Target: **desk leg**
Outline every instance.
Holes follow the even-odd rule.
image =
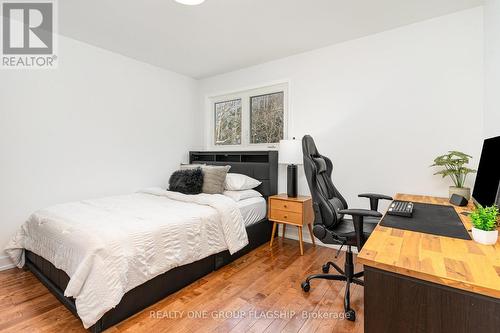
[[[312,240],[313,245],[315,246],[315,238],[313,234],[312,225],[310,224],[308,224],[308,231],[309,229],[310,236]]]
[[[274,238],[276,230],[277,222],[273,222],[272,233],[271,235],[270,246],[272,248]]]
[[[299,239],[300,247],[300,252],[302,256],[303,254],[303,247],[302,230],[302,226],[298,226]]]
[[[282,227],[283,228],[282,231],[282,238],[285,238],[286,226],[286,224],[283,224]]]

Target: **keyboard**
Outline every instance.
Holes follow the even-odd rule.
[[[411,202],[394,200],[391,204],[388,209],[387,214],[389,215],[393,215],[407,217],[412,217],[413,211],[413,203]]]

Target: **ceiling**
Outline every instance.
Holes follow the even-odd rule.
[[[430,18],[481,5],[483,0],[207,0],[200,6],[181,5],[172,0],[66,0],[58,2],[59,16],[59,31],[63,35],[167,69],[196,78],[202,78],[246,67],[386,30]]]

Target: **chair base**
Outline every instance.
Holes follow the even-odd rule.
[[[355,311],[350,306],[350,284],[353,283],[359,285],[364,286],[364,281],[358,278],[363,276],[363,271],[354,274],[353,254],[351,250],[351,246],[348,246],[346,256],[344,270],[334,263],[329,261],[322,266],[322,270],[324,274],[315,274],[308,276],[304,282],[302,282],[301,287],[305,293],[310,291],[310,281],[314,279],[322,279],[340,281],[345,281],[346,285],[344,299],[344,310],[346,318],[351,321],[355,321]],[[328,274],[330,267],[334,267],[339,274]]]

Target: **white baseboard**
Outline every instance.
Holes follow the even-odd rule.
[[[12,262],[10,258],[7,256],[1,256],[0,259],[0,271],[6,270],[12,268],[16,267],[15,266]]]
[[[298,232],[298,228],[293,226],[288,225],[286,229],[285,236],[285,238],[296,240],[299,240]],[[302,233],[303,241],[312,244],[312,241],[311,236],[307,227],[304,227]],[[337,250],[340,248],[340,245],[326,244],[323,243],[317,239],[315,239],[315,242],[317,246],[321,246],[331,248]],[[281,237],[282,233],[282,229],[283,225],[281,223],[279,226],[279,236]],[[357,248],[353,246],[352,251],[353,253],[357,253]],[[345,251],[348,248],[344,247],[341,251]]]

